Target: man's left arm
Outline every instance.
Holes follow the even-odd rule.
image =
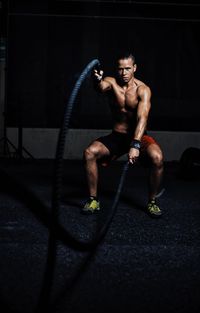
[[[139,156],[140,151],[141,139],[143,135],[146,128],[150,109],[151,105],[151,92],[149,87],[145,85],[144,87],[143,85],[138,88],[138,95],[140,99],[137,110],[137,122],[133,138],[129,152],[129,161],[130,163],[134,163],[137,159]]]

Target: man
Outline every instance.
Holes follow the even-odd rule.
[[[130,164],[134,164],[138,160],[142,160],[144,157],[150,161],[151,167],[149,182],[149,197],[147,205],[147,212],[153,217],[158,217],[163,213],[156,202],[156,195],[158,194],[163,174],[163,155],[160,147],[152,137],[148,136],[146,131],[148,118],[151,106],[151,90],[145,83],[135,78],[135,74],[137,67],[135,62],[135,58],[132,53],[125,53],[118,58],[117,63],[117,77],[103,77],[103,70],[94,70],[94,77],[96,88],[102,93],[106,92],[109,96],[111,110],[114,122],[112,133],[106,136],[98,138],[89,145],[84,152],[85,165],[90,196],[88,200],[82,209],[84,213],[93,213],[100,210],[100,204],[97,193],[98,181],[98,162],[104,163],[117,158],[127,152]]]

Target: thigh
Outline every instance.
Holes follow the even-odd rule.
[[[110,152],[106,146],[101,142],[97,140],[95,140],[88,146],[87,150],[88,150],[95,155],[97,159],[103,158],[104,157],[108,157],[110,156]]]
[[[153,143],[155,144],[150,144],[147,149],[146,151],[147,155],[151,158],[157,157],[160,156],[158,157],[162,156],[162,151],[160,147],[157,143]]]
[[[141,162],[145,165],[148,165],[152,163],[154,159],[160,159],[160,161],[163,157],[162,151],[159,145],[153,137],[146,135],[142,139],[141,157],[140,158]]]

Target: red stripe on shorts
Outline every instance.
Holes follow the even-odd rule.
[[[151,138],[153,137],[147,135],[143,135],[141,141],[141,150],[144,151],[148,148],[149,145],[153,144],[157,144],[157,143],[154,138]]]

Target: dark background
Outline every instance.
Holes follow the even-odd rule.
[[[16,127],[20,125],[27,127],[57,128],[61,126],[64,109],[75,82],[86,65],[95,58],[99,59],[106,75],[113,75],[114,60],[119,50],[124,49],[132,50],[136,57],[138,68],[136,77],[150,86],[152,90],[152,108],[149,121],[149,129],[154,130],[200,131],[200,122],[199,78],[200,68],[199,60],[200,52],[200,7],[197,2],[177,4],[169,1],[165,3],[154,2],[148,3],[125,1],[66,1],[62,0],[40,1],[11,0],[3,3],[7,18],[6,30],[7,38],[7,83],[6,122],[7,126]],[[108,129],[112,127],[112,121],[106,97],[98,94],[94,91],[89,76],[84,82],[77,98],[70,124],[71,128],[91,128]]]

